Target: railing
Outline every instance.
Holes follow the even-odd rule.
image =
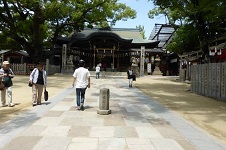
[[[29,75],[35,67],[35,65],[33,64],[29,64],[23,63],[25,64],[11,64],[11,69],[13,70],[14,74],[19,75]],[[56,73],[60,73],[60,66],[58,66],[46,64],[45,69],[47,71],[47,75],[52,75]]]

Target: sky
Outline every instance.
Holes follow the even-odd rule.
[[[154,7],[154,5],[152,1],[144,0],[119,0],[120,3],[123,3],[135,10],[136,10],[137,14],[137,17],[134,19],[129,19],[126,21],[120,21],[116,22],[115,28],[136,28],[136,26],[140,26],[138,25],[144,26],[145,33],[145,37],[148,39],[155,25],[155,23],[163,24],[167,23],[165,21],[165,17],[163,16],[158,16],[153,19],[148,18],[148,14],[149,10],[153,9]]]

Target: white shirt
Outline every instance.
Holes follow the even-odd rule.
[[[100,67],[98,65],[96,68],[96,73],[99,73],[100,71]]]
[[[33,70],[30,75],[30,81],[31,81],[36,84],[38,79],[39,74],[39,70],[36,68],[34,69]],[[43,75],[44,87],[46,87],[47,83],[47,77],[46,72],[43,68],[42,72],[43,70]]]
[[[86,88],[88,84],[88,78],[90,77],[90,73],[89,70],[83,67],[80,67],[74,71],[73,77],[76,78],[76,88]]]

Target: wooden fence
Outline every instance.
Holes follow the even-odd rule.
[[[31,73],[35,66],[34,64],[29,64],[23,63],[25,64],[11,64],[11,68],[16,75],[29,75]],[[45,67],[46,72],[47,70],[47,75],[52,75],[56,73],[60,73],[60,66],[58,66],[46,64]]]
[[[207,64],[191,65],[191,89],[192,91],[202,95],[218,99],[226,101],[226,63],[211,63]]]

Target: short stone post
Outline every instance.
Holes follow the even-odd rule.
[[[99,104],[99,109],[97,111],[98,114],[103,115],[107,115],[111,113],[111,110],[109,110],[109,104],[110,92],[108,88],[104,88],[100,89]]]

